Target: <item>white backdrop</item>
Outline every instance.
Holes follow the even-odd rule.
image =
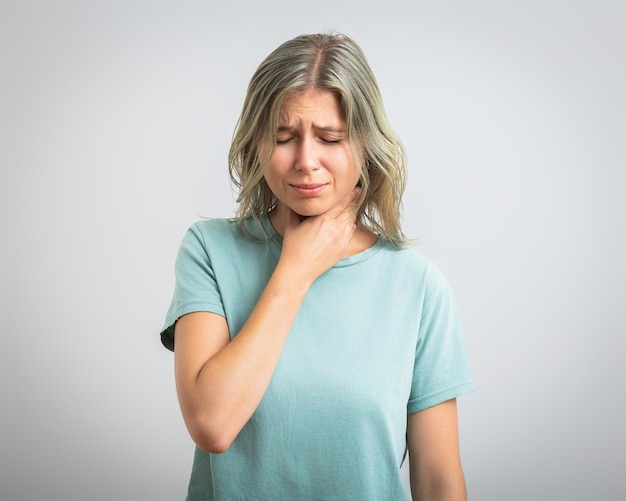
[[[158,335],[172,292],[174,255],[186,227],[201,216],[230,217],[234,205],[226,173],[227,148],[249,79],[260,60],[280,43],[298,34],[335,28],[354,37],[363,47],[379,80],[392,123],[405,141],[410,159],[410,180],[405,203],[405,230],[411,237],[424,237],[422,251],[440,265],[452,283],[463,315],[477,392],[459,400],[462,448],[470,500],[626,500],[624,409],[625,264],[624,213],[626,121],[626,9],[620,0],[442,1],[260,2],[66,1],[7,1],[0,8],[0,146],[2,210],[0,499],[182,500],[191,464],[192,446],[180,417],[173,386],[173,355],[160,346]]]

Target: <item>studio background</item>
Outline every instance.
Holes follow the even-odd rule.
[[[183,500],[194,451],[179,412],[174,388],[173,356],[161,346],[158,335],[173,291],[173,265],[179,243],[187,227],[201,216],[230,217],[234,206],[227,175],[227,151],[249,78],[261,60],[278,44],[298,34],[333,29],[349,34],[362,46],[378,78],[392,124],[407,145],[411,172],[405,199],[405,231],[410,237],[422,237],[421,250],[441,267],[453,285],[462,314],[477,391],[459,400],[462,453],[470,500],[485,501],[569,500],[626,500],[624,409],[625,266],[624,207],[626,136],[626,7],[622,1],[348,1],[286,2],[42,1],[7,1],[0,8],[0,175],[2,220],[0,498],[7,500]]]

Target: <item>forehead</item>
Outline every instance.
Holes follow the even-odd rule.
[[[279,125],[295,125],[301,123],[311,123],[317,126],[345,126],[345,118],[342,110],[340,98],[334,93],[328,90],[314,89],[308,89],[304,91],[287,97],[283,103],[279,117]]]

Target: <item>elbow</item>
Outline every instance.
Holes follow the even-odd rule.
[[[204,451],[215,454],[221,454],[227,451],[232,443],[232,441],[227,440],[222,437],[217,437],[202,435],[204,436],[192,435],[192,439],[197,446]]]
[[[222,454],[228,450],[236,437],[226,431],[225,427],[219,426],[211,426],[204,420],[186,424],[190,435],[195,444],[204,451],[215,454]]]

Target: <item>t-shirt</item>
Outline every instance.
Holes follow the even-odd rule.
[[[258,407],[227,451],[217,455],[196,448],[187,500],[357,501],[410,500],[399,471],[405,457],[407,415],[474,390],[458,315],[450,286],[438,268],[414,248],[398,249],[381,236],[373,246],[356,255],[343,259],[312,283],[294,321],[270,383]],[[179,316],[200,310],[224,315],[232,337],[236,335],[253,309],[279,259],[282,240],[265,215],[260,224],[250,219],[243,222],[253,238],[237,230],[234,221],[219,219],[196,222],[186,233],[177,256],[175,293],[161,335],[165,347],[174,349],[174,325]]]

